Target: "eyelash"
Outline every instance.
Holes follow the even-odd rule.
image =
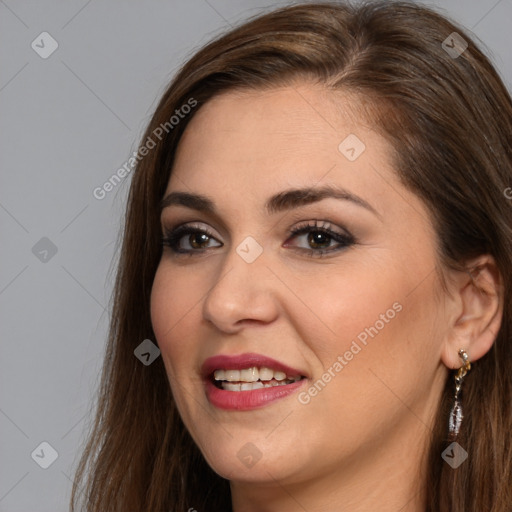
[[[354,236],[348,233],[343,234],[333,231],[329,222],[323,222],[320,226],[319,221],[315,220],[300,225],[288,231],[288,237],[293,237],[311,232],[320,233],[326,235],[342,245],[334,249],[315,249],[293,248],[292,249],[302,253],[306,253],[309,257],[321,257],[347,248],[356,243]],[[196,234],[203,234],[210,238],[216,238],[207,228],[200,228],[188,225],[182,225],[172,230],[164,230],[165,234],[162,238],[161,242],[163,246],[168,246],[175,255],[190,256],[199,253],[203,253],[209,248],[203,249],[179,249],[179,242],[185,235]]]

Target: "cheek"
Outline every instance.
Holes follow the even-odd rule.
[[[419,314],[426,297],[407,297],[403,290],[382,286],[374,289],[370,295],[367,290],[361,289],[361,300],[343,301],[348,295],[338,299],[338,308],[333,308],[329,325],[337,335],[331,335],[328,342],[320,336],[310,337],[312,350],[318,357],[320,364],[311,385],[300,398],[300,404],[306,404],[308,418],[329,418],[330,423],[343,425],[344,441],[334,442],[341,451],[353,442],[354,447],[364,439],[375,437],[375,425],[379,425],[382,433],[390,431],[404,415],[410,414],[408,407],[416,407],[425,391],[418,381],[419,374],[427,380],[435,355],[429,347],[431,339]],[[333,427],[325,426],[324,435],[329,435]],[[318,420],[304,420],[316,425]],[[425,361],[425,354],[429,354],[430,361]]]
[[[312,276],[311,280],[301,280],[302,286],[297,289],[297,294],[302,300],[304,304],[311,305],[307,315],[301,315],[303,325],[309,332],[303,336],[305,340],[315,340],[312,349],[319,357],[324,366],[332,364],[338,355],[344,355],[356,340],[363,349],[373,339],[386,337],[391,325],[401,321],[399,317],[403,316],[405,291],[407,287],[402,276],[398,278],[385,269],[377,265],[360,267],[349,261],[344,269],[337,272],[327,272],[322,276]],[[392,338],[391,342],[398,341]],[[355,346],[354,351],[359,350]]]
[[[431,318],[436,318],[436,297],[434,291],[435,282],[434,273],[417,286],[417,280],[403,272],[393,271],[393,266],[366,265],[358,270],[354,268],[333,277],[317,280],[314,292],[305,285],[298,293],[305,303],[314,305],[315,316],[310,314],[308,323],[304,322],[304,338],[320,363],[315,370],[322,374],[330,368],[335,375],[345,374],[345,378],[337,380],[335,386],[367,386],[360,380],[375,380],[375,376],[367,373],[371,368],[400,387],[405,384],[403,380],[416,379],[423,365],[436,361],[439,338],[435,333],[441,329]],[[430,358],[430,362],[425,361],[425,353]]]
[[[198,300],[197,294],[193,293],[193,287],[182,285],[184,278],[178,276],[178,272],[172,272],[166,267],[165,263],[161,263],[157,270],[151,291],[150,308],[152,325],[161,353],[166,368],[169,375],[173,375],[177,372],[171,370],[180,368],[184,358],[192,354],[188,337],[192,335],[190,328],[187,324],[188,317],[192,316],[194,306]]]
[[[202,389],[202,383],[192,376],[190,369],[195,367],[198,357],[197,351],[198,347],[194,341],[198,339],[198,309],[200,305],[201,291],[190,285],[190,280],[185,273],[178,270],[171,269],[163,262],[157,270],[153,284],[151,295],[150,307],[153,330],[159,347],[172,393],[181,416],[191,428],[189,419],[193,417],[193,412],[190,408],[187,398],[190,394],[190,389],[184,392],[184,382],[189,386],[197,386]]]

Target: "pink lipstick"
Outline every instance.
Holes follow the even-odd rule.
[[[290,395],[303,386],[306,379],[305,372],[298,370],[269,357],[253,353],[247,353],[235,356],[219,355],[208,358],[203,364],[201,369],[207,397],[211,404],[225,410],[248,410],[263,407],[275,401]]]

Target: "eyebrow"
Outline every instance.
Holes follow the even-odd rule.
[[[266,211],[270,215],[300,207],[320,201],[327,198],[349,201],[368,210],[381,219],[381,215],[369,203],[360,197],[342,188],[329,185],[327,186],[311,188],[300,188],[285,190],[269,198],[265,204]],[[178,191],[173,191],[160,201],[159,206],[160,212],[172,205],[179,205],[214,215],[218,215],[214,201],[208,197],[204,195]]]

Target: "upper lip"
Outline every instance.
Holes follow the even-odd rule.
[[[245,354],[235,355],[220,354],[206,359],[202,365],[201,372],[204,378],[210,378],[214,371],[220,369],[237,369],[239,370],[254,367],[264,367],[284,372],[288,377],[301,376],[306,376],[304,372],[300,370],[291,367],[272,358],[256,353],[243,353]]]

